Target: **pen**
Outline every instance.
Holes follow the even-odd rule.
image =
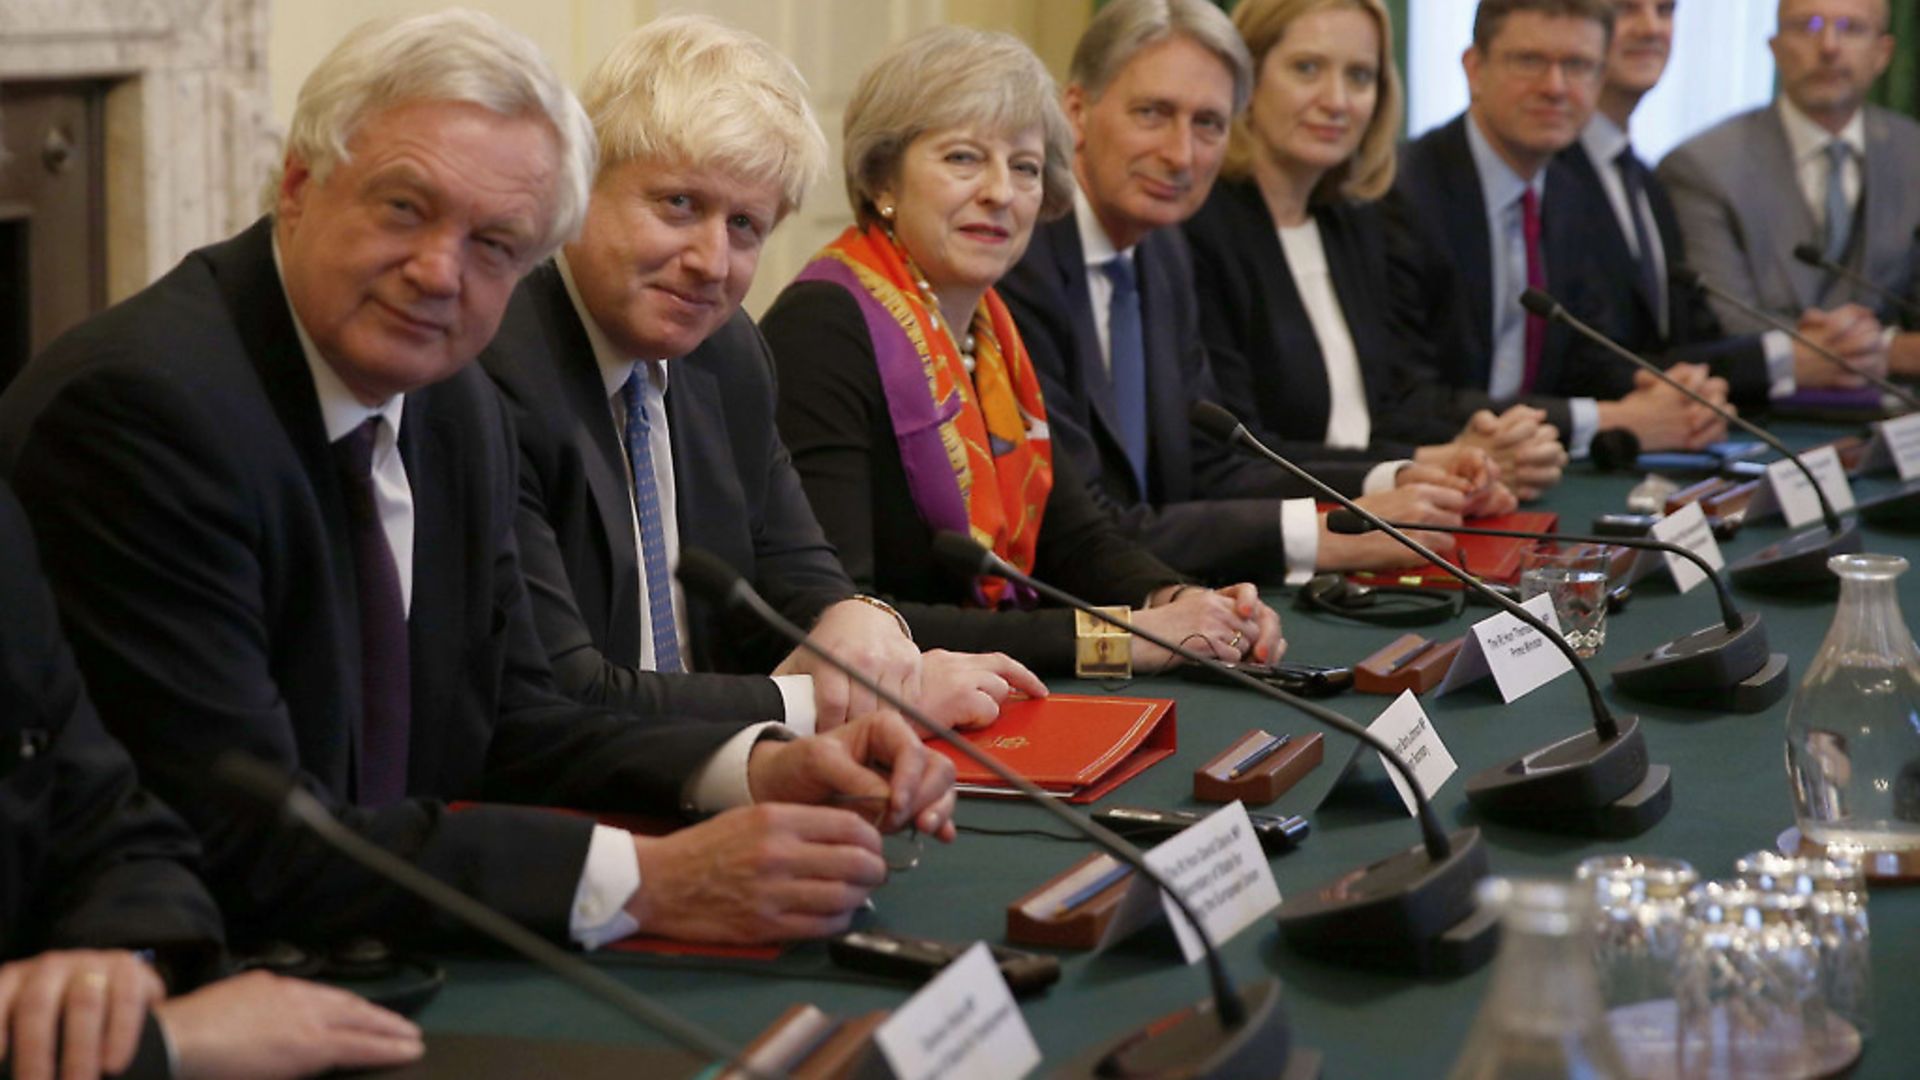
[[[1291,735],[1269,736],[1266,742],[1241,758],[1228,772],[1226,779],[1231,780],[1237,779],[1267,759],[1291,741]]]
[[[1414,661],[1423,656],[1438,645],[1438,639],[1427,639],[1401,654],[1388,668],[1386,674],[1390,675],[1397,673]]]
[[[1063,915],[1084,904],[1113,884],[1132,872],[1132,867],[1116,861],[1113,866],[1063,900],[1055,911],[1055,916]]]

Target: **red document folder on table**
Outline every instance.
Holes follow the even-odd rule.
[[[1175,704],[1171,700],[1091,695],[1054,694],[1046,698],[1008,701],[993,724],[962,737],[1043,789],[1073,803],[1093,802],[1176,750]],[[992,775],[944,744],[936,741],[930,745],[953,761],[962,793],[1004,796],[1014,793]]]
[[[1536,542],[1528,539],[1455,535],[1458,547],[1450,561],[1483,580],[1506,584],[1516,584],[1521,572],[1523,558]],[[1360,572],[1349,575],[1350,581],[1369,586],[1413,586],[1452,589],[1461,589],[1459,582],[1436,567],[1427,566],[1396,571]],[[1473,527],[1535,532],[1550,532],[1557,528],[1557,514],[1549,512],[1518,512],[1470,520],[1466,524]]]

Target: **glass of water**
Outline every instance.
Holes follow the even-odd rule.
[[[1562,547],[1549,543],[1538,545],[1524,557],[1520,582],[1522,601],[1544,594],[1551,596],[1556,616],[1566,641],[1581,658],[1592,658],[1605,642],[1609,560],[1603,551],[1588,547]]]

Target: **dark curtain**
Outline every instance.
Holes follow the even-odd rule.
[[[1912,116],[1920,117],[1920,0],[1890,0],[1890,29],[1896,43],[1892,61],[1887,72],[1876,84],[1871,93],[1872,101]]]

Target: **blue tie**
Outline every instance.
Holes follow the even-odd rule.
[[[675,672],[683,670],[674,619],[668,558],[659,497],[650,444],[650,425],[642,388],[643,372],[637,365],[621,389],[626,414],[625,439],[633,480],[636,515],[639,524],[644,580],[648,598],[649,619],[654,648],[654,670]]]
[[[1146,401],[1147,397],[1143,331],[1139,293],[1132,263],[1126,255],[1118,255],[1100,266],[1112,283],[1113,290],[1109,312],[1110,376],[1119,438],[1133,471],[1138,491],[1143,502],[1148,496],[1147,481],[1148,434]]]
[[[1851,146],[1838,138],[1828,143],[1826,150],[1829,160],[1826,202],[1826,217],[1825,254],[1830,261],[1839,262],[1844,261],[1853,226],[1853,206],[1846,196],[1844,181],[1845,167],[1851,155]]]

